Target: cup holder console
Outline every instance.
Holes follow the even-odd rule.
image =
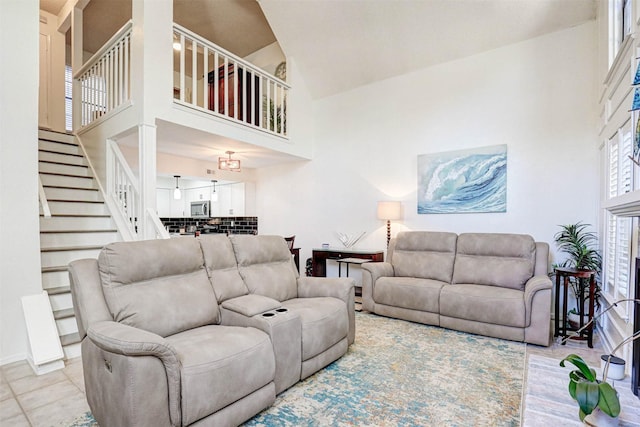
[[[267,318],[271,318],[277,315],[278,314],[287,313],[288,311],[288,309],[283,307],[270,311],[269,311],[262,314],[262,317]]]

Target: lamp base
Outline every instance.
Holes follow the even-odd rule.
[[[391,227],[390,220],[387,220],[387,249],[389,246],[389,244],[391,236]]]

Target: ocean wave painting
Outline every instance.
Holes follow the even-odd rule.
[[[418,156],[418,214],[457,213],[506,212],[507,145],[498,145],[473,149],[421,155]]]

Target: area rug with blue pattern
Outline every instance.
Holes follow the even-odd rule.
[[[356,313],[356,339],[346,355],[322,370],[280,394],[274,404],[244,424],[248,426],[509,426],[518,426],[520,422],[521,403],[525,365],[525,344],[469,334],[365,313]],[[77,426],[92,426],[92,419],[88,413],[87,418],[78,420]]]

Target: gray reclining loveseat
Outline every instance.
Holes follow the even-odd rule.
[[[548,346],[550,341],[551,281],[548,276],[549,248],[546,243],[537,242],[529,235],[492,233],[470,233],[460,234],[441,232],[410,231],[399,233],[390,243],[386,262],[363,264],[363,309],[372,313],[489,336]]]
[[[240,424],[274,403],[275,395],[342,356],[355,338],[354,285],[352,279],[299,277],[284,239],[277,236],[241,236],[207,235],[198,239],[183,237],[164,240],[112,243],[103,249],[98,258],[73,261],[69,267],[72,293],[80,335],[87,401],[99,426],[224,426]]]

